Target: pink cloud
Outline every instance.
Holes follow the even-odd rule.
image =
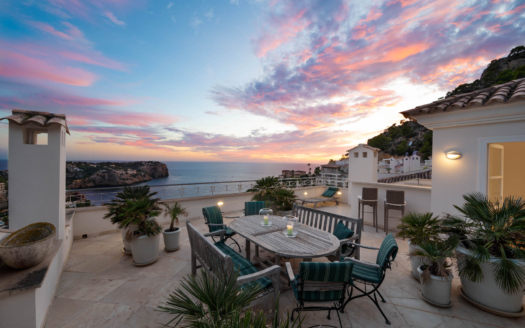
[[[62,51],[57,53],[64,58],[71,60],[90,64],[127,72],[129,72],[127,66],[119,62],[109,59],[98,53],[94,52],[84,54],[68,51]]]
[[[112,22],[117,25],[122,26],[126,25],[126,23],[117,19],[117,18],[110,10],[104,12],[104,16],[105,16]]]

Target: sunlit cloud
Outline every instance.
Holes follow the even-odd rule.
[[[119,20],[110,10],[104,12],[104,16],[105,16],[112,22],[117,25],[122,26],[126,25],[126,23],[122,21]]]

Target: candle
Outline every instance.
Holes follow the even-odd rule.
[[[269,225],[269,217],[268,216],[264,216],[263,220],[264,218],[264,225]]]
[[[292,236],[293,229],[293,225],[287,225],[287,234],[288,236]]]

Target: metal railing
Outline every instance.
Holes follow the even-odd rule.
[[[243,181],[235,181],[213,182],[182,184],[158,185],[150,185],[151,192],[157,192],[156,196],[162,199],[172,199],[203,196],[210,196],[223,194],[242,193],[252,189],[256,184],[256,180],[247,180]],[[70,207],[93,206],[99,206],[111,201],[115,196],[124,187],[109,187],[105,188],[93,188],[66,190],[66,206]],[[286,188],[299,188],[319,186],[336,186],[344,188],[348,188],[348,181],[340,179],[316,177],[310,177],[306,178],[301,178],[279,179],[280,185]]]

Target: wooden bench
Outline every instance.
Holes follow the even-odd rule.
[[[340,240],[340,244],[341,246],[336,254],[327,257],[332,261],[340,261],[341,256],[348,257],[353,257],[358,260],[360,259],[360,252],[359,247],[354,247],[350,245],[347,246],[348,251],[343,254],[342,251],[342,246],[352,242],[359,244],[361,243],[361,234],[363,223],[363,219],[355,219],[336,214],[330,213],[315,209],[294,204],[292,210],[292,215],[298,218],[298,222],[333,234],[335,227],[339,221],[343,221],[344,225],[355,232],[350,238]]]
[[[202,268],[216,276],[223,274],[230,275],[236,270],[240,270],[240,275],[237,281],[238,286],[251,282],[258,281],[264,288],[260,295],[251,303],[252,306],[261,303],[269,301],[271,298],[272,306],[276,302],[280,287],[279,283],[281,268],[275,265],[260,271],[254,267],[252,263],[244,258],[238,253],[224,244],[224,236],[225,230],[220,230],[203,235],[188,221],[186,222],[191,249],[191,266],[192,274],[195,275],[197,268]],[[213,236],[220,237],[220,241],[213,243],[207,238]]]

